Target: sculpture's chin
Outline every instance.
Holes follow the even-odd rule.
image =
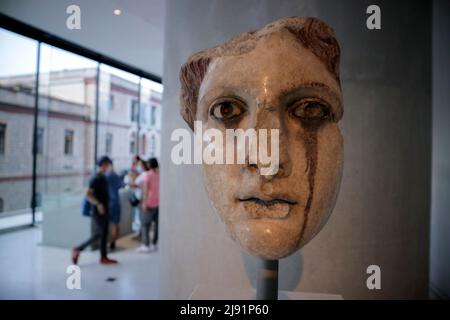
[[[255,256],[270,260],[280,259],[288,256],[292,254],[300,248],[300,243],[305,241],[300,241],[301,234],[301,226],[295,225],[288,221],[289,219],[284,220],[268,219],[251,219],[244,221],[240,221],[238,225],[229,226],[234,239],[249,253]]]

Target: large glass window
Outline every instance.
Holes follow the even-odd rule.
[[[35,90],[38,42],[0,28],[0,157],[0,202],[1,206],[0,217],[0,229],[29,224],[32,222],[31,207],[33,156],[32,152],[34,120]]]
[[[37,157],[37,191],[40,195],[43,214],[43,243],[54,245],[65,245],[64,239],[57,238],[63,224],[71,224],[73,229],[77,229],[77,225],[84,222],[80,216],[80,204],[90,177],[94,169],[94,151],[95,137],[96,93],[97,62],[46,44],[41,44],[41,59],[39,77],[39,107],[38,126],[42,129],[44,152]],[[71,241],[69,236],[67,241]]]
[[[130,167],[133,155],[139,155],[145,158],[159,155],[159,144],[162,85],[152,81],[44,43],[38,42],[0,28],[0,128],[0,229],[32,222],[32,208],[37,212],[36,221],[44,221],[44,229],[53,228],[55,235],[63,224],[74,228],[80,219],[80,204],[90,176],[94,173],[96,158],[107,154],[113,159],[116,171],[120,174]],[[48,233],[44,232],[44,243],[51,244],[52,240],[45,238]],[[35,184],[35,197],[32,205],[32,191]],[[56,245],[67,245],[61,242]]]

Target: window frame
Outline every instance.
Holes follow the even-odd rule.
[[[128,64],[115,59],[69,41],[1,13],[0,14],[0,27],[14,33],[37,41],[38,46],[36,54],[37,58],[36,79],[36,88],[34,98],[34,110],[33,121],[34,119],[32,142],[33,168],[32,182],[31,209],[32,219],[31,226],[35,225],[36,202],[37,194],[36,190],[37,172],[36,172],[38,152],[38,131],[39,101],[39,83],[41,60],[40,62],[41,44],[46,44],[78,55],[93,60],[97,62],[96,84],[96,100],[95,107],[96,111],[95,120],[95,138],[96,140],[93,161],[95,168],[95,164],[99,147],[97,143],[99,135],[98,129],[99,123],[99,117],[98,112],[99,108],[99,92],[100,64],[104,64],[134,74],[140,78],[139,85],[139,92],[142,86],[141,79],[147,79],[157,83],[162,84],[162,78],[154,74],[132,66]],[[139,97],[137,102],[138,124],[138,130],[135,134],[135,153],[139,152],[139,136],[140,132],[139,120],[141,113],[141,102]],[[7,152],[7,124],[5,124],[3,144],[3,153],[0,153],[0,157]],[[75,151],[75,146],[76,130],[72,130],[73,132],[71,146],[71,156],[73,156]],[[66,131],[64,131],[63,151],[64,155],[69,156],[69,154],[65,154],[66,145]],[[45,138],[43,138],[42,149],[43,154],[45,147]],[[110,107],[114,108],[114,101]],[[46,135],[43,132],[42,136]]]

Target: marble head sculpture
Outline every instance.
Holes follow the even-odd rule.
[[[194,121],[201,121],[204,129],[215,128],[224,133],[228,129],[278,129],[279,149],[278,171],[271,175],[261,175],[261,163],[227,164],[203,164],[203,174],[207,192],[212,203],[233,238],[250,254],[271,260],[286,257],[302,247],[318,233],[327,221],[334,207],[340,185],[343,167],[343,140],[338,124],[343,115],[343,105],[339,74],[340,49],[332,28],[316,18],[292,17],[275,21],[256,31],[243,33],[218,46],[193,54],[182,67],[180,72],[181,92],[181,115],[190,127],[194,129]]]

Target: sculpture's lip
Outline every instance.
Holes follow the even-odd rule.
[[[239,198],[239,200],[242,205],[244,210],[243,215],[248,219],[275,219],[280,220],[288,218],[290,212],[293,205],[297,204],[297,202],[288,198],[284,197],[275,197],[271,198],[250,196],[251,197],[247,197]]]
[[[276,204],[286,204],[293,205],[297,204],[297,202],[293,200],[282,197],[273,198],[269,199],[260,197],[245,197],[243,198],[239,198],[240,203],[241,202],[247,202],[247,201],[256,203],[257,204],[265,206],[272,206]]]

